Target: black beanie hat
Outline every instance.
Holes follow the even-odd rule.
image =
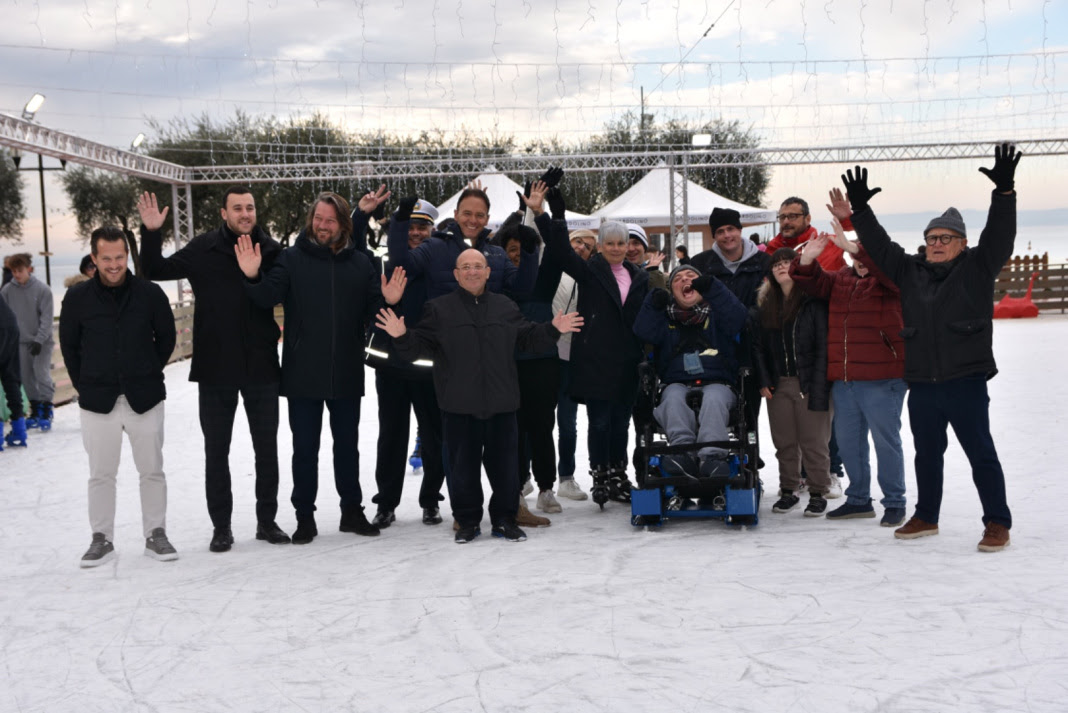
[[[713,236],[719,227],[730,225],[741,229],[742,225],[740,221],[740,213],[732,209],[723,209],[715,206],[709,218],[709,223]]]

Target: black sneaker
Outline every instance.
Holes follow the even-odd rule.
[[[314,516],[310,515],[302,517],[298,515],[297,520],[297,527],[292,536],[292,544],[306,544],[311,543],[318,534],[317,528]]]
[[[491,535],[496,538],[502,538],[509,542],[521,542],[527,539],[525,532],[512,522],[506,522],[492,527]]]
[[[362,506],[353,506],[343,512],[339,527],[339,531],[354,533],[363,536],[377,536],[381,533],[378,526],[369,522],[366,517]]]
[[[146,540],[144,555],[160,561],[173,561],[179,558],[178,554],[167,538],[164,528],[154,528]]]
[[[827,501],[823,495],[815,492],[810,492],[809,502],[804,512],[805,517],[819,517],[823,516],[827,508]]]
[[[274,521],[267,523],[258,523],[256,533],[255,539],[265,541],[272,545],[282,544],[289,544],[292,540]]]
[[[109,541],[103,533],[93,533],[91,545],[81,559],[80,564],[80,568],[90,568],[99,566],[115,558],[114,545]]]
[[[662,457],[660,463],[661,471],[667,475],[672,476],[686,476],[695,477],[698,471],[698,463],[690,454],[681,453],[679,454],[667,454]]]
[[[460,527],[455,534],[454,540],[456,544],[465,544],[469,543],[481,535],[480,527],[477,525],[472,526]]]
[[[800,499],[792,490],[782,490],[780,494],[780,499],[773,505],[772,510],[775,513],[785,513],[790,511],[799,504]]]
[[[438,507],[430,507],[426,508],[423,508],[422,520],[423,524],[432,525],[441,524],[443,521]]]
[[[379,510],[373,519],[371,524],[381,529],[389,527],[396,519],[394,510],[390,509],[386,510]]]
[[[228,526],[227,528],[215,528],[212,539],[209,545],[209,551],[219,553],[229,551],[234,543],[234,539],[231,530]]]

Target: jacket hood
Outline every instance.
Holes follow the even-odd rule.
[[[713,244],[712,250],[720,259],[726,268],[732,273],[736,272],[739,266],[759,251],[758,245],[747,239],[742,239],[743,251],[741,257],[735,261],[728,260],[721,250],[718,244]]]

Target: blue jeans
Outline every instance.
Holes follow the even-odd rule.
[[[900,419],[907,386],[903,380],[897,378],[873,381],[836,381],[831,385],[835,411],[834,426],[839,452],[849,477],[849,484],[846,490],[847,504],[867,505],[870,499],[871,468],[868,435],[870,431],[875,446],[878,468],[877,479],[883,494],[881,502],[884,508],[906,508],[905,492],[904,459],[900,434]]]
[[[951,426],[971,465],[973,480],[983,508],[983,524],[996,523],[1011,529],[1012,521],[1006,498],[1004,474],[990,433],[989,420],[989,399],[985,375],[979,374],[933,384],[910,382],[909,413],[916,452],[917,504],[915,516],[927,522],[937,524],[942,496],[944,454],[948,444],[947,426]]]
[[[632,405],[608,401],[591,400],[586,403],[589,422],[588,447],[591,470],[604,470],[611,466],[622,464],[625,468],[627,460],[627,449]]]
[[[558,444],[558,475],[560,480],[573,479],[576,468],[575,455],[577,444],[577,415],[578,405],[568,394],[571,378],[569,361],[559,359],[559,386],[557,406]]]

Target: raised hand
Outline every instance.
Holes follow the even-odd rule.
[[[835,187],[829,191],[829,198],[831,202],[825,206],[835,218],[840,221],[850,217],[852,214],[852,210],[848,201],[840,188]]]
[[[808,265],[815,261],[825,248],[831,238],[830,234],[821,231],[818,235],[809,240],[801,247],[800,258],[800,264],[804,265]]]
[[[657,311],[663,311],[669,306],[672,300],[671,296],[666,289],[660,288],[653,288],[650,293],[649,302],[651,308]]]
[[[579,332],[584,323],[584,318],[577,312],[565,314],[560,310],[551,322],[560,333]]]
[[[541,176],[540,181],[546,184],[549,189],[557,186],[562,178],[564,173],[563,169],[559,167],[554,167],[550,166],[545,173]]]
[[[646,268],[658,268],[665,258],[666,256],[664,252],[658,251],[650,255]]]
[[[481,182],[481,180],[477,178],[468,183],[466,187],[470,189],[474,189],[483,191],[485,190]]]
[[[380,311],[376,317],[376,324],[394,339],[403,336],[407,331],[403,317],[398,317],[390,308],[385,308]]]
[[[831,222],[834,229],[834,233],[831,237],[832,242],[838,247],[844,251],[854,255],[858,253],[859,249],[857,243],[846,239],[845,232],[839,219],[836,216]]]
[[[148,231],[156,231],[161,228],[169,211],[168,207],[163,208],[162,212],[159,210],[156,195],[146,191],[139,198],[137,204],[137,209],[140,215],[142,224]]]
[[[715,277],[710,274],[701,274],[701,275],[693,279],[690,285],[692,289],[703,296],[709,289]]]
[[[245,276],[250,279],[254,279],[258,276],[262,261],[259,243],[254,245],[249,235],[243,235],[238,237],[235,247],[235,254],[240,268]]]
[[[361,212],[370,215],[383,203],[390,197],[391,192],[386,190],[385,184],[381,184],[376,191],[371,191],[364,195],[358,202],[357,206]]]
[[[866,168],[862,169],[858,164],[855,168],[855,175],[853,170],[847,170],[846,174],[842,175],[842,179],[847,191],[849,203],[852,207],[853,212],[858,212],[867,206],[869,200],[883,189],[879,188],[869,189],[867,184],[868,172]]]
[[[981,166],[978,170],[995,183],[997,192],[1009,193],[1014,190],[1014,174],[1022,154],[1016,152],[1014,144],[1004,143],[1000,146],[995,147],[995,163],[992,170]]]
[[[416,196],[408,196],[401,199],[396,214],[396,221],[401,222],[410,220],[414,207],[418,200]]]
[[[406,285],[406,274],[404,268],[399,266],[394,269],[388,283],[384,274],[381,277],[381,292],[387,304],[394,305],[401,301]]]

